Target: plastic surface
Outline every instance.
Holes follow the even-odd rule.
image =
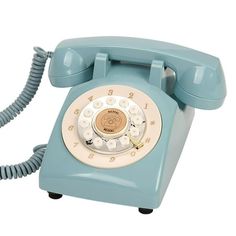
[[[131,65],[114,64],[110,68],[109,72],[105,78],[95,79],[83,84],[76,86],[71,89],[61,110],[48,144],[40,173],[40,187],[45,190],[52,192],[101,201],[127,205],[151,209],[158,207],[160,204],[180,155],[194,114],[193,109],[183,105],[184,109],[180,109],[177,102],[163,92],[157,87],[149,83],[149,72],[150,68]],[[61,134],[61,129],[62,121],[65,112],[71,103],[79,96],[85,92],[99,86],[108,85],[112,84],[125,85],[131,86],[142,91],[150,96],[157,105],[161,113],[163,122],[163,127],[160,139],[152,151],[143,159],[129,166],[115,169],[105,169],[92,167],[82,163],[73,157],[65,147]]]
[[[93,64],[97,53],[104,53],[108,54],[110,60],[124,61],[139,64],[144,64],[151,65],[153,60],[163,61],[165,66],[169,67],[175,71],[176,75],[176,82],[175,95],[183,102],[191,106],[204,109],[214,109],[219,107],[223,102],[226,94],[226,90],[223,72],[218,58],[187,48],[167,43],[151,40],[134,38],[118,37],[95,37],[93,38],[87,38],[73,39],[62,41],[57,47],[55,51],[50,65],[49,76],[51,83],[55,86],[62,87],[73,86],[82,83],[91,79],[93,71]]]
[[[67,40],[60,43],[55,50],[50,66],[49,75],[52,85],[60,87],[74,86],[70,91],[60,112],[48,144],[40,173],[40,187],[49,192],[68,195],[106,202],[135,206],[141,209],[154,209],[160,205],[180,156],[194,116],[194,107],[205,109],[216,109],[223,103],[226,92],[224,77],[219,59],[209,55],[190,49],[167,43],[143,39],[118,37],[98,37]],[[159,140],[152,150],[142,159],[130,165],[114,169],[97,168],[82,163],[72,156],[65,146],[61,134],[62,121],[65,113],[72,102],[80,95],[94,88],[106,85],[126,85],[139,90],[148,95],[157,106],[161,114],[162,122],[162,130]],[[176,72],[168,75],[166,67]]]

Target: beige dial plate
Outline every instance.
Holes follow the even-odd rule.
[[[161,115],[158,108],[149,96],[139,90],[133,88],[128,86],[120,85],[111,85],[98,87],[86,92],[73,101],[65,113],[62,124],[62,137],[67,148],[74,157],[84,163],[95,167],[104,168],[116,168],[129,165],[145,157],[153,148],[156,144],[160,136],[162,124]],[[90,142],[90,135],[96,145],[97,150],[91,149],[81,138],[81,130],[83,130],[83,137]],[[125,145],[128,141],[128,148],[118,152],[112,149],[115,144],[120,142]],[[103,145],[109,148],[109,152],[103,153],[99,151]],[[139,126],[142,126],[141,133],[136,139]],[[142,117],[134,114],[141,111]],[[136,125],[135,129],[132,126],[132,120]],[[105,100],[108,104],[104,107]],[[95,138],[93,132],[97,135]],[[96,108],[98,111],[96,114]]]

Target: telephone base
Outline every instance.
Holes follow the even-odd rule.
[[[55,199],[59,199],[64,195],[61,194],[50,192],[48,192],[48,196],[52,199],[57,200]]]
[[[141,208],[138,209],[141,214],[151,214],[153,211],[153,209]]]
[[[83,85],[73,87],[70,91],[58,117],[46,149],[39,175],[39,184],[40,188],[49,192],[57,193],[92,200],[131,206],[144,209],[155,209],[159,207],[178,161],[194,116],[194,108],[179,103],[154,86],[147,83],[143,76],[147,74],[146,67],[139,69],[133,66],[130,66],[124,70],[124,65],[118,65],[114,70],[106,79],[98,79],[87,83]],[[119,86],[134,87],[133,81],[135,80],[135,89],[147,94],[158,107],[160,111],[163,125],[160,138],[158,142],[144,158],[129,165],[117,168],[101,168],[89,165],[79,160],[72,155],[66,147],[62,135],[62,125],[65,114],[68,108],[78,97],[95,88],[115,88],[119,77]],[[79,157],[87,157],[87,161],[92,156],[87,156],[81,153]],[[146,144],[147,148],[149,144],[149,138]],[[150,139],[154,138],[150,133]],[[154,137],[156,132],[153,128]],[[102,157],[98,160],[103,161]],[[118,71],[122,72],[120,75]],[[114,162],[108,163],[109,165]]]

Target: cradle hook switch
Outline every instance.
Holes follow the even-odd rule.
[[[95,58],[94,67],[93,75],[93,79],[102,78],[106,77],[108,71],[110,66],[110,62],[109,59],[108,54],[104,53],[97,53]]]
[[[154,85],[160,88],[161,90],[163,87],[163,80],[162,80],[164,77],[164,61],[157,60],[153,60],[151,66],[149,78],[149,82]]]

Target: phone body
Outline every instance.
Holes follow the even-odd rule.
[[[206,109],[215,109],[221,106],[226,94],[226,89],[223,71],[218,58],[187,48],[167,43],[152,40],[122,37],[96,37],[90,38],[71,39],[63,41],[56,47],[51,60],[49,70],[49,77],[53,86],[60,87],[72,87],[61,109],[49,140],[42,164],[39,181],[40,188],[54,194],[62,194],[94,200],[138,207],[142,209],[154,209],[160,205],[180,156],[192,122],[195,108]]]

